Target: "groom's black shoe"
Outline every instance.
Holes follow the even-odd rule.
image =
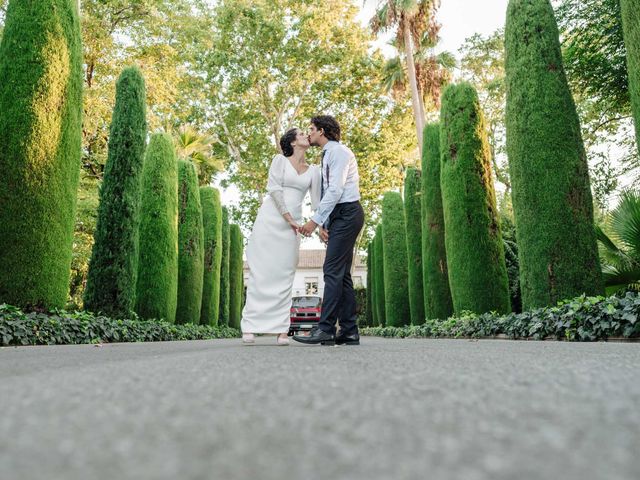
[[[308,336],[302,336],[296,335],[292,338],[301,343],[309,344],[313,344],[334,345],[335,341],[335,335],[327,333],[318,328],[313,328]]]
[[[358,333],[353,334],[349,335],[344,335],[340,334],[335,337],[335,343],[338,345],[359,345],[360,343],[360,338]]]

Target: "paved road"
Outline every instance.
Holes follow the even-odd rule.
[[[640,479],[640,344],[578,344],[543,342],[366,339],[361,347],[274,347],[272,338],[262,339],[263,346],[243,347],[235,340],[94,346],[0,348],[0,476],[3,480],[168,479],[266,479],[378,479],[543,480],[598,479]]]

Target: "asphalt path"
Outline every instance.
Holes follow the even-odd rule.
[[[361,346],[274,346],[275,337],[263,337],[253,347],[241,346],[238,340],[78,346],[0,348],[0,476],[1,480],[170,479],[305,479],[377,479],[543,480],[640,479],[640,344],[388,339],[364,338]]]

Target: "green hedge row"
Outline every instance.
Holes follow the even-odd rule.
[[[361,335],[368,335],[390,337],[436,338],[440,337],[465,338],[494,337],[498,335],[505,335],[512,339],[525,339],[542,340],[548,338],[575,341],[590,341],[605,340],[611,337],[640,338],[640,293],[628,293],[623,297],[591,297],[581,296],[553,307],[546,307],[518,314],[499,315],[488,313],[479,315],[468,313],[443,320],[428,320],[424,325],[401,327],[374,327],[361,330]]]
[[[239,330],[227,327],[216,327],[189,324],[177,325],[165,321],[134,319],[118,320],[83,312],[72,313],[57,311],[48,314],[42,313],[24,313],[16,307],[3,304],[0,307],[0,346],[75,344],[83,344],[125,342],[140,342],[234,338],[239,336]]]

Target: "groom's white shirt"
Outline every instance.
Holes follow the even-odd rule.
[[[317,225],[323,225],[326,221],[337,204],[356,201],[360,200],[359,185],[359,178],[357,162],[353,153],[347,146],[335,141],[329,141],[323,148],[324,156],[322,162],[322,178],[324,194],[314,214],[311,218]]]

